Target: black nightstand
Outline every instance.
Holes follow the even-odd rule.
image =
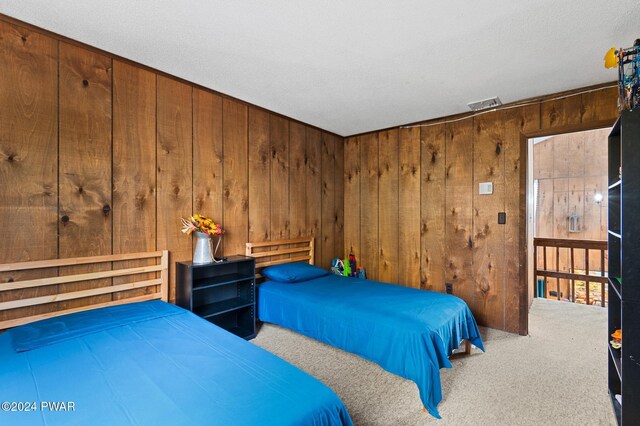
[[[248,340],[255,337],[255,258],[239,256],[229,256],[225,262],[199,265],[195,265],[191,262],[176,262],[176,299],[177,305],[184,308],[238,336]]]

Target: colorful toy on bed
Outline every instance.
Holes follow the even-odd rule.
[[[356,276],[362,279],[366,279],[366,272],[364,267],[359,265],[357,275],[353,275]]]
[[[333,258],[331,262],[331,272],[332,272],[337,275],[344,275],[345,267],[344,262],[339,258]]]
[[[352,276],[352,270],[350,262],[348,258],[348,257],[344,259],[343,263],[344,267],[343,276],[348,277]]]
[[[627,109],[630,110],[640,107],[640,39],[636,39],[632,48],[621,49],[611,48],[605,55],[604,60],[606,68],[618,67],[618,79],[619,93],[618,106],[619,110]]]
[[[349,262],[351,271],[352,271],[352,276],[356,276],[355,275],[357,271],[357,261],[354,253],[352,250],[348,257]]]

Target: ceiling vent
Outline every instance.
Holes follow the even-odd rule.
[[[468,106],[473,111],[479,111],[483,110],[497,107],[503,104],[498,97],[494,97],[487,99],[483,100],[469,103]]]

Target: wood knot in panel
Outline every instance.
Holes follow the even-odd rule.
[[[581,105],[579,109],[579,114],[580,120],[581,122],[583,118],[587,111],[585,106],[583,105]]]
[[[139,194],[136,194],[134,203],[137,210],[143,210],[145,205],[146,199],[146,198],[145,194],[141,193],[137,193]]]
[[[556,122],[558,118],[558,114],[555,107],[552,107],[549,113],[549,118],[551,126],[552,125]]]

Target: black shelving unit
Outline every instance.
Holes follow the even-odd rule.
[[[240,256],[230,256],[225,262],[195,265],[191,262],[177,262],[176,267],[176,300],[178,305],[219,326],[230,332],[248,340],[255,337],[255,258]]]
[[[609,135],[608,146],[608,265],[609,289],[608,318],[608,383],[610,398],[619,425],[640,425],[640,333],[640,124],[640,110],[622,112]],[[609,345],[610,335],[617,329],[622,329],[622,348],[618,350]],[[622,405],[618,401],[615,395],[622,395]]]

